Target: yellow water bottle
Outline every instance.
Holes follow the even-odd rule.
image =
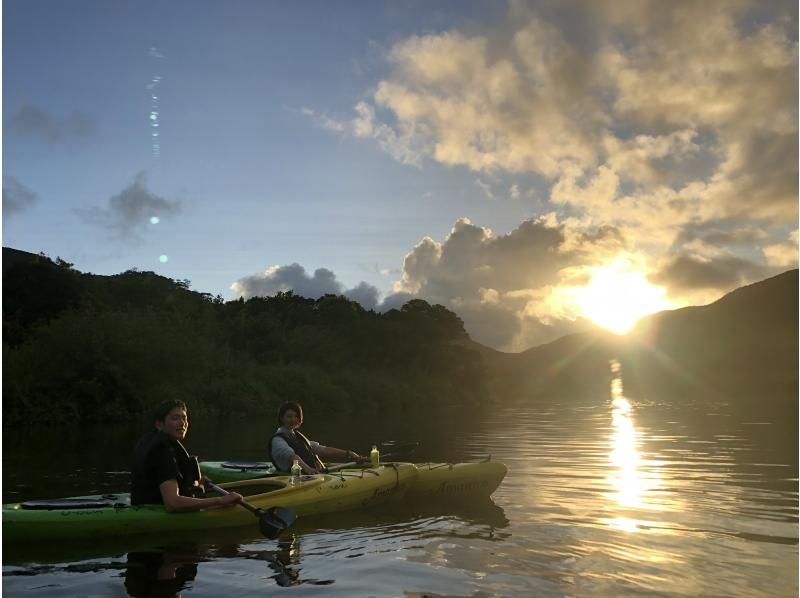
[[[373,445],[370,452],[370,456],[371,464],[373,468],[377,468],[380,463],[380,454],[378,449],[376,445]]]

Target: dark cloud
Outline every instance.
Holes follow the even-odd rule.
[[[758,131],[742,137],[735,146],[735,159],[731,160],[732,165],[727,172],[731,185],[729,196],[725,198],[729,213],[734,216],[746,219],[761,217],[786,222],[797,221],[798,166],[798,153],[797,130],[779,133],[772,131]]]
[[[13,216],[27,209],[33,205],[36,200],[36,194],[32,191],[23,185],[14,176],[3,176],[2,204],[4,217],[8,217]]]
[[[673,251],[676,251],[685,244],[698,240],[718,248],[735,245],[752,245],[760,243],[766,236],[763,230],[752,225],[744,224],[740,221],[732,219],[715,220],[692,222],[685,225],[678,234],[673,245]]]
[[[406,257],[399,290],[415,293],[422,297],[449,299],[474,294],[481,288],[490,288],[502,292],[538,288],[555,282],[561,268],[576,265],[579,257],[585,263],[596,262],[598,255],[616,252],[626,244],[620,231],[611,226],[577,231],[542,218],[526,220],[507,235],[494,236],[490,230],[473,224],[466,217],[457,221],[445,241],[440,244],[426,236]]]
[[[357,302],[367,309],[375,309],[378,304],[379,296],[379,292],[377,288],[363,281],[352,289],[345,291],[344,295],[348,298]]]
[[[146,175],[142,172],[137,174],[132,184],[117,194],[109,198],[107,207],[96,207],[86,210],[79,211],[82,217],[90,223],[107,229],[118,235],[125,240],[133,241],[138,240],[140,231],[151,222],[151,218],[155,217],[162,221],[173,217],[181,211],[180,201],[171,201],[155,194],[147,188]]]
[[[42,137],[52,143],[59,142],[71,137],[86,137],[92,134],[95,127],[94,122],[89,115],[79,112],[75,112],[65,118],[59,118],[52,115],[31,104],[25,103],[20,108],[11,118],[10,124],[13,129],[21,133]]]
[[[377,288],[363,281],[353,288],[348,290],[338,281],[334,272],[325,268],[320,268],[314,271],[313,275],[309,275],[303,266],[297,263],[284,266],[275,266],[268,269],[262,274],[256,274],[239,279],[231,287],[237,295],[246,299],[256,296],[272,296],[280,292],[292,291],[296,294],[305,297],[315,299],[327,294],[343,295],[359,303],[368,310],[376,307],[379,293]]]
[[[627,245],[620,230],[610,226],[582,230],[545,218],[527,220],[508,234],[495,236],[490,230],[473,224],[465,217],[456,222],[447,238],[441,244],[426,236],[405,257],[403,274],[393,295],[388,296],[381,305],[382,310],[398,307],[410,299],[416,297],[440,304],[456,312],[464,321],[467,332],[475,339],[496,348],[516,350],[551,341],[558,337],[581,329],[572,315],[558,310],[557,301],[546,307],[552,288],[565,283],[568,271],[571,285],[581,276],[572,269],[605,261]]]
[[[669,260],[665,266],[651,276],[650,280],[655,284],[665,286],[671,295],[697,290],[712,290],[722,292],[726,292],[744,284],[756,281],[778,273],[775,269],[735,256],[727,255],[710,259],[702,259],[688,255],[677,255]]]

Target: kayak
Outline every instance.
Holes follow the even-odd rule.
[[[3,541],[18,543],[34,541],[85,540],[143,534],[164,534],[250,525],[255,523],[254,515],[239,505],[216,507],[188,513],[168,513],[162,505],[130,505],[130,494],[113,494],[7,504],[3,505],[2,516]],[[238,492],[257,508],[266,509],[276,506],[288,507],[300,516],[304,516],[376,506],[402,497],[415,480],[418,471],[414,465],[398,463],[357,471],[345,471],[307,476],[277,476],[262,479],[237,481],[221,485],[225,490]]]
[[[445,463],[417,463],[417,476],[407,495],[407,499],[426,500],[455,500],[487,498],[497,489],[507,473],[507,467],[503,463],[486,460],[479,462]]]
[[[265,462],[225,461],[202,461],[200,464],[201,472],[210,479],[218,483],[221,483],[276,476],[281,475],[275,468],[273,464]]]
[[[497,489],[507,473],[507,467],[502,463],[487,460],[478,462],[448,463],[416,463],[417,476],[407,494],[407,498],[432,500],[437,499],[466,499],[488,497]],[[263,462],[219,461],[205,461],[200,464],[202,472],[211,479],[227,482],[267,477],[279,475],[272,464]],[[343,471],[360,471],[357,469],[344,469]]]

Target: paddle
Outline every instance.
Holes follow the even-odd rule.
[[[368,458],[366,462],[357,462],[357,461],[340,464],[335,465],[327,468],[325,473],[331,473],[343,469],[361,464],[369,464]],[[417,445],[417,443],[413,443],[411,450],[405,451],[398,451],[379,456],[382,460],[385,459],[396,457],[400,455],[406,455],[410,454]]]
[[[270,508],[266,510],[256,507],[244,499],[240,503],[240,505],[253,513],[259,520],[259,527],[263,535],[270,539],[275,539],[284,531],[294,523],[297,517],[296,513],[289,508],[277,506]],[[204,484],[220,494],[226,495],[231,493],[218,486],[206,478]]]

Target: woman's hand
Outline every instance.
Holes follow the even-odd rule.
[[[358,454],[357,452],[353,451],[348,451],[347,454],[348,459],[352,460],[358,463],[364,463],[368,461],[369,461],[369,459]]]

